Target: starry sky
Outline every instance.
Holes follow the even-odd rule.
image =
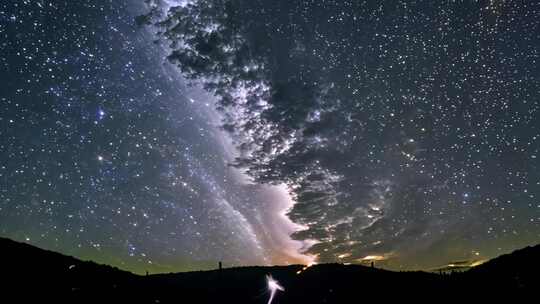
[[[450,1],[130,0],[112,1],[23,0],[0,1],[0,235],[61,252],[138,272],[165,272],[215,268],[220,259],[226,265],[260,265],[323,262],[364,263],[372,260],[389,269],[432,269],[455,261],[475,263],[540,241],[540,66],[540,3],[535,1],[485,0]]]

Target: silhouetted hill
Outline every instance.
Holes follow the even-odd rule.
[[[105,299],[104,295],[123,294],[119,290],[123,288],[129,289],[138,277],[129,272],[123,271],[117,268],[88,261],[82,261],[75,258],[39,248],[23,243],[16,242],[5,238],[0,238],[2,285],[3,294],[12,294],[17,296],[21,303],[28,299],[42,298],[63,301],[76,301],[80,299],[96,300]]]
[[[515,251],[509,254],[505,254],[490,260],[470,270],[470,272],[477,272],[482,273],[489,272],[492,274],[503,274],[507,273],[516,274],[519,272],[530,272],[537,269],[530,266],[537,264],[540,257],[540,244],[535,246],[529,246]]]
[[[242,267],[219,270],[139,276],[111,267],[83,261],[67,256],[9,240],[0,238],[2,269],[1,302],[5,299],[17,299],[11,302],[27,302],[32,299],[48,303],[113,303],[117,302],[142,303],[267,303],[269,297],[266,276],[270,275],[284,287],[286,291],[278,291],[273,303],[358,303],[366,301],[391,301],[437,302],[453,300],[469,300],[510,299],[515,300],[534,295],[533,290],[540,281],[534,276],[539,268],[540,246],[528,247],[497,258],[466,272],[447,275],[422,272],[396,272],[357,265],[327,264],[315,265],[306,269],[301,265],[262,267]]]
[[[515,251],[509,254],[502,255],[472,269],[467,272],[467,279],[472,280],[481,280],[492,288],[511,288],[517,291],[526,290],[530,290],[535,286],[540,286],[540,279],[538,276],[540,269],[540,245],[530,247],[526,247]]]

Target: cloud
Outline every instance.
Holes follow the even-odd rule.
[[[194,0],[171,8],[166,16],[152,12],[140,20],[152,20],[161,31],[161,38],[170,44],[169,60],[180,68],[187,77],[218,96],[218,107],[224,115],[223,128],[231,134],[242,154],[233,165],[244,168],[257,182],[289,185],[296,203],[287,216],[307,229],[293,234],[296,239],[317,241],[307,252],[318,256],[320,261],[357,260],[376,252],[381,255],[428,247],[457,225],[455,218],[467,219],[471,213],[459,207],[463,200],[461,194],[477,173],[470,159],[455,159],[472,152],[473,147],[463,147],[459,155],[451,153],[464,130],[455,130],[455,124],[474,131],[474,122],[486,119],[471,104],[462,109],[472,116],[464,125],[455,114],[451,101],[472,83],[463,81],[463,74],[481,83],[488,71],[481,66],[485,57],[463,58],[465,62],[448,69],[459,53],[476,51],[477,32],[461,27],[454,30],[464,37],[461,45],[445,44],[446,51],[442,54],[439,47],[444,42],[438,31],[441,16],[435,16],[427,29],[423,19],[406,19],[411,8],[397,8],[398,4],[382,5],[380,10],[367,6],[358,7],[356,15],[344,21],[344,25],[322,25],[336,9],[331,4],[323,10],[315,4],[302,7],[309,13],[300,13],[299,7],[286,1],[276,1],[263,7],[256,1],[212,1]],[[474,89],[476,100],[498,101]],[[421,25],[424,31],[413,31]],[[396,30],[399,25],[407,29]]]

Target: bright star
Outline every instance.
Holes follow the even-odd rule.
[[[106,114],[104,110],[100,109],[98,111],[98,116],[99,120],[103,119],[104,118]]]

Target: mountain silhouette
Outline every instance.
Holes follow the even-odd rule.
[[[0,297],[2,303],[23,303],[33,301],[49,303],[143,303],[267,303],[270,295],[267,284],[268,275],[284,286],[284,291],[278,291],[272,303],[360,303],[365,301],[436,302],[471,300],[511,300],[515,302],[520,299],[535,302],[535,289],[540,281],[536,276],[539,269],[540,245],[525,248],[491,260],[467,271],[450,274],[441,274],[422,272],[397,272],[359,265],[323,264],[306,267],[302,265],[262,267],[241,267],[202,271],[141,276],[109,266],[85,261],[0,237],[2,279]]]

